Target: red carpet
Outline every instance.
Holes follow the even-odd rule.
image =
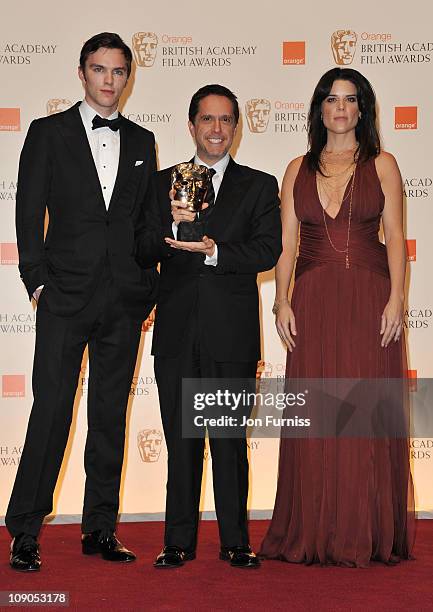
[[[374,563],[366,570],[315,566],[309,567],[273,561],[264,562],[261,569],[251,571],[235,569],[218,559],[218,542],[216,522],[202,522],[201,526],[197,559],[176,570],[154,570],[152,561],[161,548],[163,523],[121,523],[118,529],[118,537],[139,555],[137,562],[121,566],[102,561],[99,557],[86,557],[81,554],[79,544],[80,530],[78,525],[58,525],[45,527],[41,535],[42,571],[34,574],[22,574],[12,571],[8,565],[9,538],[5,528],[0,528],[0,591],[69,591],[70,610],[109,610],[113,612],[131,610],[183,611],[220,610],[285,610],[362,611],[433,610],[433,520],[418,520],[415,554],[417,560],[404,562],[393,568]],[[252,545],[258,547],[268,521],[254,521],[250,523]]]

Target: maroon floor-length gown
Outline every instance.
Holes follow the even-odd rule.
[[[272,520],[260,552],[263,557],[301,563],[340,564],[346,566],[367,567],[371,559],[392,563],[410,556],[413,536],[413,492],[409,461],[408,439],[398,438],[328,438],[292,439],[281,437],[277,494]],[[404,341],[391,342],[387,348],[381,348],[380,326],[382,313],[390,295],[390,280],[385,246],[379,241],[378,234],[384,199],[374,160],[357,164],[353,193],[349,252],[350,268],[346,268],[345,254],[333,250],[326,233],[322,209],[317,190],[315,173],[310,171],[304,158],[294,185],[295,212],[301,223],[299,255],[297,260],[292,304],[297,324],[296,348],[287,355],[286,378],[402,378],[406,372]],[[325,213],[329,233],[336,248],[345,249],[349,211],[351,180],[335,220]]]

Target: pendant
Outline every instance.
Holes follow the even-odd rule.
[[[349,255],[350,254],[346,253],[346,269],[349,269],[350,268]]]

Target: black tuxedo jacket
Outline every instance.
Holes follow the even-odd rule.
[[[154,138],[153,134],[122,117],[120,129],[120,151],[118,172],[108,212],[105,205],[95,165],[77,104],[64,112],[33,121],[29,129],[20,158],[16,207],[16,223],[20,272],[30,297],[38,286],[45,285],[41,297],[45,308],[57,315],[70,316],[78,312],[87,304],[94,292],[103,269],[108,263],[113,281],[113,290],[129,312],[144,319],[153,307],[156,294],[158,276],[155,268],[143,269],[136,263],[134,255],[134,242],[137,225],[142,210],[147,204],[149,178],[156,169]],[[44,241],[44,222],[46,208],[49,216],[48,230]]]
[[[170,249],[161,239],[161,233],[166,236],[172,236],[172,217],[169,197],[171,168],[156,173],[151,181],[150,207],[146,210],[149,216],[137,243],[137,256],[143,265],[149,265],[157,259],[161,260],[159,290],[152,348],[153,355],[169,357],[177,356],[184,345],[190,317],[197,316],[201,337],[214,361],[235,362],[254,361],[260,359],[260,335],[257,273],[270,269],[275,265],[282,250],[278,187],[275,177],[236,163],[231,159],[226,169],[214,208],[206,221],[206,234],[215,240],[218,246],[218,263],[216,267],[204,265],[205,255]]]

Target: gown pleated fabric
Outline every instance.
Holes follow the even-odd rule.
[[[281,437],[277,492],[272,520],[260,551],[262,557],[300,563],[337,564],[352,567],[366,567],[372,559],[391,564],[410,557],[413,540],[413,493],[407,437],[333,437],[293,439]],[[300,242],[292,301],[297,327],[296,348],[287,354],[286,378],[354,378],[358,379],[401,378],[406,375],[406,359],[403,339],[382,349],[380,333],[381,316],[390,294],[390,282],[386,251],[378,236],[384,197],[373,159],[357,165],[353,189],[348,269],[345,254],[333,250],[326,233],[322,209],[317,190],[315,173],[310,171],[304,157],[294,187],[295,212],[300,222]],[[346,244],[351,184],[350,180],[341,207],[334,220],[325,212],[329,234],[336,248],[343,250]]]

